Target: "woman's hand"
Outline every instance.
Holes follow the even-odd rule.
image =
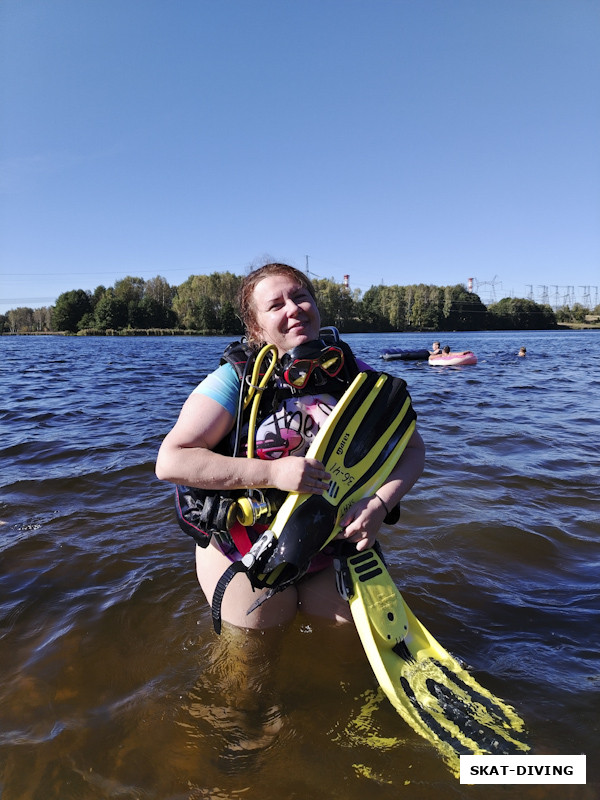
[[[373,546],[380,528],[387,513],[385,507],[375,494],[369,497],[361,499],[350,508],[340,522],[342,529],[336,538],[354,543],[358,552]]]
[[[404,496],[409,491],[423,471],[425,455],[424,443],[419,433],[415,430],[403,454],[384,484],[379,488],[378,493],[362,499],[353,505],[339,522],[343,529],[336,538],[353,542],[359,552],[374,545],[377,534],[387,515],[387,509],[392,509]],[[383,489],[383,499],[379,494]]]
[[[281,490],[301,493],[322,494],[327,488],[331,477],[325,470],[323,464],[315,459],[296,456],[289,456],[269,463],[272,471],[272,485]]]

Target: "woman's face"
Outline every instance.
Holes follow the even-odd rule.
[[[252,295],[257,331],[265,342],[276,346],[280,356],[298,345],[318,338],[320,326],[320,315],[315,302],[309,291],[289,275],[272,275],[261,280],[256,286]]]

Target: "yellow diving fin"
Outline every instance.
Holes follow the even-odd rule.
[[[385,481],[396,465],[414,431],[416,415],[404,380],[383,373],[371,371],[360,373],[333,409],[307,452],[307,456],[322,462],[331,477],[327,491],[322,495],[289,493],[268,530],[263,535],[266,546],[262,549],[258,542],[244,558],[251,571],[252,585],[272,588],[276,591],[298,580],[307,569],[311,559],[341,531],[339,522],[355,502],[374,493]]]
[[[464,754],[520,754],[530,749],[524,738],[524,724],[513,708],[481,686],[435,639],[411,612],[393,581],[376,548],[335,557],[339,592],[349,600],[351,612],[364,648],[379,685],[394,707],[412,728],[436,746],[452,771],[459,775],[459,755]]]

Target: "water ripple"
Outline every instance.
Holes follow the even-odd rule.
[[[402,786],[409,778],[416,799],[461,795],[430,748],[413,735],[384,704],[376,710],[376,724],[394,740],[393,759],[355,741],[352,747],[336,745],[328,732],[345,729],[361,695],[374,687],[372,674],[353,637],[337,628],[335,649],[329,632],[304,619],[275,644],[268,635],[230,643],[214,639],[209,610],[195,581],[192,543],[174,523],[172,490],[154,478],[154,455],[188,393],[219,357],[228,338],[1,337],[0,374],[5,390],[0,416],[0,641],[3,669],[0,763],[4,763],[3,798],[172,798],[250,796],[250,784],[261,785],[261,800],[286,795],[291,774],[305,775],[307,761],[322,763],[334,797],[342,784],[349,800],[365,796],[363,779],[350,780],[358,760]],[[425,363],[380,362],[378,352],[386,343],[414,350],[429,346],[431,337],[420,334],[347,337],[360,358],[407,379],[428,451],[425,474],[404,502],[400,527],[383,531],[381,538],[390,569],[410,606],[441,643],[472,666],[477,678],[524,713],[535,741],[548,752],[597,752],[600,740],[594,713],[600,699],[600,661],[596,632],[600,623],[600,523],[598,519],[600,419],[591,411],[600,387],[594,333],[449,334],[446,338],[455,349],[473,348],[480,357],[477,366],[438,370]],[[318,795],[323,786],[302,784],[298,796]],[[239,666],[249,659],[254,665],[253,683]],[[539,797],[561,800],[566,796],[549,788]],[[527,345],[527,359],[515,358],[519,345]],[[592,781],[598,782],[596,764],[587,762]],[[490,800],[505,797],[501,790],[486,793]]]

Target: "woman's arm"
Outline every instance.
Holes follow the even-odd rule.
[[[423,472],[425,461],[425,445],[419,432],[415,430],[396,466],[384,484],[377,490],[377,494],[388,510],[392,509],[411,489]]]
[[[396,466],[384,484],[377,490],[376,494],[359,501],[352,506],[340,522],[344,529],[337,537],[354,542],[358,550],[363,550],[373,545],[379,530],[387,514],[409,491],[423,472],[425,460],[425,447],[421,435],[415,430]]]
[[[277,488],[286,491],[308,492],[321,494],[327,486],[329,477],[321,463],[313,459],[292,456],[274,461],[225,456],[213,451],[216,446],[233,428],[234,420],[231,414],[215,400],[205,395],[194,393],[187,399],[173,428],[165,438],[159,450],[156,466],[156,474],[159,479],[179,484],[209,489]]]

